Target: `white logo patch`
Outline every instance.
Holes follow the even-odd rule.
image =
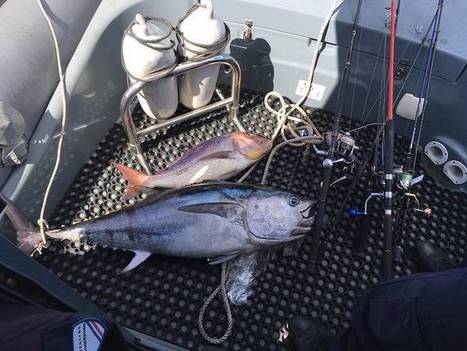
[[[102,344],[105,333],[107,328],[103,322],[97,319],[93,318],[89,318],[87,319],[83,319],[74,324],[73,329],[73,351],[99,351]]]

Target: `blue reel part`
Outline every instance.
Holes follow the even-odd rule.
[[[350,208],[348,211],[349,217],[352,218],[353,218],[360,215],[365,215],[365,212],[361,211],[357,210],[359,209],[354,208]]]

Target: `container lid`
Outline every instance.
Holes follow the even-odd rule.
[[[173,30],[171,24],[166,20],[162,18],[157,18],[136,14],[134,22],[130,29],[129,34],[139,41],[146,44],[155,44],[160,43],[165,40],[169,38]],[[171,49],[174,46],[170,46]]]

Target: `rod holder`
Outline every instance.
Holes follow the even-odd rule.
[[[142,151],[141,143],[139,138],[148,134],[192,119],[199,116],[225,107],[238,130],[245,131],[245,129],[238,118],[238,114],[241,82],[241,70],[239,64],[233,57],[228,54],[221,54],[198,61],[186,61],[175,66],[170,70],[166,70],[153,74],[150,78],[143,81],[136,81],[127,88],[122,97],[120,104],[120,112],[124,129],[128,137],[129,150],[133,153],[146,174],[151,175],[150,169]],[[232,74],[231,87],[231,93],[229,97],[223,98],[221,94],[217,94],[220,100],[194,110],[189,111],[183,114],[163,120],[143,129],[137,130],[134,123],[131,110],[132,102],[138,94],[147,84],[169,76],[178,76],[195,69],[213,65],[223,65],[228,67]]]

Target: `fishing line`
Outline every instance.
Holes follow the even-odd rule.
[[[370,93],[375,77],[375,75],[377,68],[378,58],[380,57],[381,49],[383,48],[383,44],[385,41],[385,35],[381,32],[380,39],[380,43],[379,45],[377,54],[375,58],[371,76],[370,82],[365,98],[365,103],[364,103],[361,115],[364,116],[369,101]]]
[[[405,87],[412,72],[415,67],[415,64],[424,47],[434,23],[436,17],[436,13],[432,19],[430,24],[425,34],[420,43],[419,48],[414,58],[412,63],[409,67],[409,71],[404,79],[396,97],[396,101],[399,99]],[[373,110],[383,96],[384,88],[380,89],[377,97],[365,115],[365,110],[363,110],[364,117],[361,123],[363,125],[366,121]],[[402,58],[413,43],[409,42],[405,47],[400,56]],[[401,61],[400,58],[397,64],[400,65]],[[375,67],[378,60],[375,58]],[[384,39],[385,34],[382,34],[382,39]],[[387,80],[385,80],[385,84],[387,84]],[[366,101],[365,103],[365,109],[366,107]]]
[[[271,151],[268,158],[263,174],[262,179],[260,183],[261,185],[265,185],[266,184],[266,180],[268,175],[272,160],[274,156],[277,152],[278,150],[287,145],[293,145],[297,143],[302,143],[305,141],[311,141],[310,137],[306,136],[308,137],[298,137],[288,140],[286,140],[276,145]]]
[[[349,131],[346,132],[348,133],[352,133],[356,131],[358,131],[362,129],[364,129],[371,126],[378,125],[383,125],[385,124],[380,122],[376,122],[374,123],[366,124],[363,126],[358,127]]]
[[[436,32],[436,23],[432,32],[431,43],[426,56],[426,60],[423,74],[420,86],[419,95],[415,116],[416,117],[414,123],[411,136],[407,158],[409,159],[413,151],[414,143],[416,136],[417,131],[417,127],[419,120],[417,117],[422,111],[422,104],[425,105],[426,103],[427,88],[429,76],[431,74],[430,70],[431,62],[433,54],[433,43],[435,38]],[[438,16],[438,11],[436,13]]]
[[[37,222],[39,226],[42,239],[42,241],[35,249],[31,255],[32,255],[36,252],[41,253],[42,249],[47,246],[47,240],[45,232],[46,222],[44,216],[47,205],[49,195],[60,164],[62,151],[62,147],[65,133],[67,114],[66,87],[61,62],[61,57],[59,43],[53,26],[50,18],[43,6],[41,0],[37,0],[40,9],[48,25],[52,37],[56,55],[56,59],[59,77],[59,85],[61,86],[62,110],[62,114],[61,129],[57,148],[55,164],[46,189],[43,200],[38,221]]]
[[[438,5],[438,18],[436,27],[435,31],[436,33],[433,45],[433,51],[431,64],[429,78],[427,85],[426,92],[428,98],[428,93],[431,83],[433,74],[434,60],[436,53],[436,49],[439,36],[441,20],[442,13],[444,2],[444,0],[439,0]],[[419,145],[425,116],[426,106],[423,106],[423,108],[419,127],[419,131],[416,143],[416,145]],[[416,164],[418,153],[415,153],[412,169],[414,169]]]

